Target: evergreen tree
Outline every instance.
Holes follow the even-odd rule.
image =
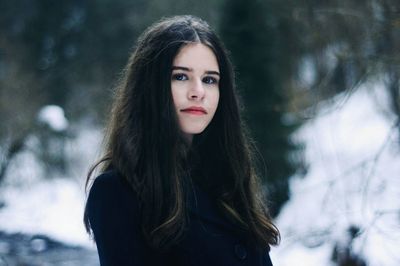
[[[256,142],[257,147],[266,163],[266,175],[262,176],[267,188],[268,196],[272,203],[270,207],[273,215],[277,215],[281,207],[289,198],[289,191],[288,180],[296,172],[296,167],[290,159],[291,153],[298,148],[289,138],[298,125],[290,120],[287,110],[287,95],[284,89],[284,75],[287,75],[285,59],[285,50],[281,50],[286,46],[280,42],[281,38],[277,18],[272,11],[264,2],[255,0],[246,1],[234,0],[227,2],[221,19],[220,32],[221,36],[232,56],[237,72],[238,86],[245,105],[245,119]]]

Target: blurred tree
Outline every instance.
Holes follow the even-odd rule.
[[[370,0],[362,3],[357,0],[345,1],[332,0],[320,2],[310,1],[291,8],[291,27],[296,28],[302,33],[302,37],[295,40],[301,48],[300,58],[306,59],[307,65],[302,60],[298,60],[298,72],[304,74],[304,68],[313,73],[313,80],[305,85],[296,76],[292,77],[299,87],[303,86],[308,94],[308,98],[314,100],[307,105],[315,104],[322,100],[333,96],[338,93],[343,92],[349,93],[354,90],[360,85],[369,81],[374,78],[398,73],[400,22],[400,2],[395,0]]]
[[[0,117],[2,124],[0,131],[0,173],[4,173],[10,161],[19,152],[23,150],[26,137],[33,133],[37,127],[37,113],[44,105],[55,104],[61,106],[65,111],[68,118],[73,124],[83,118],[85,122],[90,121],[101,125],[107,112],[112,92],[112,84],[118,77],[126,61],[138,35],[146,27],[163,16],[192,13],[202,17],[211,22],[215,22],[218,16],[217,7],[221,1],[205,0],[208,4],[193,1],[177,0],[173,5],[161,0],[112,0],[87,1],[79,0],[68,1],[36,0],[26,0],[12,1],[0,0],[0,9],[2,13],[0,17]]]
[[[227,1],[222,15],[220,31],[227,48],[231,51],[233,60],[238,72],[238,85],[245,103],[245,117],[256,141],[258,148],[266,163],[267,175],[263,177],[266,182],[269,196],[272,200],[271,209],[273,215],[277,215],[283,203],[289,199],[289,178],[296,172],[296,163],[290,160],[291,154],[299,148],[291,139],[291,135],[299,125],[293,116],[289,113],[287,108],[288,98],[287,92],[284,87],[284,81],[287,74],[285,67],[290,66],[290,62],[284,60],[291,60],[284,53],[290,53],[288,43],[282,43],[282,35],[286,33],[280,30],[280,22],[275,12],[276,6],[255,0],[247,1],[234,0]]]
[[[37,116],[39,109],[45,105],[52,104],[58,105],[65,109],[68,117],[76,118],[86,116],[101,118],[106,112],[96,117],[97,111],[104,109],[109,98],[109,92],[103,88],[108,87],[116,72],[125,62],[135,34],[133,33],[135,29],[127,18],[141,12],[139,8],[135,9],[128,5],[126,1],[105,1],[92,6],[84,0],[66,1],[36,0],[38,1],[0,1],[0,6],[3,12],[0,21],[0,117],[2,124],[0,131],[0,151],[1,163],[0,173],[4,173],[11,159],[24,148],[24,143],[27,136],[38,133]],[[44,152],[49,154],[54,153],[55,147],[46,146],[49,150]],[[140,7],[140,0],[132,2]],[[53,161],[43,162],[51,166]]]
[[[391,110],[395,115],[397,119],[396,126],[400,136],[400,5],[399,1],[385,1],[379,1],[382,14],[379,32],[381,35],[379,39],[380,41],[376,47],[376,53],[379,53],[383,67],[382,68],[382,72],[387,74],[386,84],[385,84],[389,92],[391,103]],[[400,143],[400,137],[399,138],[399,145]]]

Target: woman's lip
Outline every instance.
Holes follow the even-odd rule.
[[[196,115],[205,115],[206,113],[202,111],[189,109],[185,109],[187,110],[182,110],[182,112],[183,112]]]
[[[183,112],[187,112],[193,114],[207,114],[206,110],[204,108],[200,107],[191,107],[187,108],[180,110]]]

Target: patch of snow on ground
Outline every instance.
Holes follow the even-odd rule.
[[[300,263],[309,266],[330,265],[334,245],[348,241],[348,230],[352,225],[360,229],[360,234],[352,242],[352,252],[366,258],[369,266],[388,265],[400,265],[400,222],[399,218],[400,202],[400,154],[398,133],[393,126],[395,122],[393,117],[385,116],[375,98],[378,94],[381,102],[385,97],[383,88],[377,83],[370,86],[360,87],[345,101],[342,100],[348,95],[339,95],[333,105],[340,103],[337,110],[327,111],[333,106],[324,106],[315,119],[307,123],[299,130],[297,137],[306,144],[305,157],[310,167],[305,177],[296,177],[291,180],[291,199],[284,207],[277,220],[277,224],[282,234],[282,242],[280,246],[272,249],[271,255],[276,266],[294,265]]]
[[[79,245],[91,248],[95,248],[94,244],[89,238],[84,229],[83,220],[84,205],[86,197],[84,185],[89,167],[94,161],[100,150],[101,130],[87,126],[76,129],[76,136],[68,140],[66,145],[70,166],[67,176],[61,176],[57,174],[48,177],[32,151],[35,147],[34,137],[28,138],[27,143],[28,149],[18,155],[11,163],[6,175],[4,182],[0,188],[0,201],[5,204],[0,210],[0,230],[12,233],[43,234],[62,242],[74,245]]]
[[[1,229],[10,233],[17,232],[21,232],[31,234],[43,234],[51,237],[59,241],[75,245],[81,245],[91,247],[92,244],[84,230],[82,220],[85,196],[82,189],[80,189],[77,183],[72,180],[64,179],[53,179],[40,182],[28,187],[9,188],[2,193],[6,203],[6,207],[0,210],[0,219]]]

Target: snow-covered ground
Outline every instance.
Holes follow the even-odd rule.
[[[305,157],[309,167],[306,176],[293,178],[291,182],[291,199],[284,207],[277,220],[277,224],[282,234],[281,246],[272,249],[272,258],[276,266],[297,265],[317,266],[326,265],[333,265],[331,261],[334,246],[343,249],[350,240],[348,231],[350,227],[358,228],[359,232],[351,245],[351,252],[365,258],[369,266],[379,266],[400,265],[400,152],[398,131],[393,127],[395,120],[388,110],[388,97],[380,83],[360,87],[350,96],[346,94],[338,95],[332,102],[323,104],[317,110],[316,117],[305,124],[297,133],[296,137],[306,143]]]
[[[89,238],[84,229],[83,222],[83,213],[86,196],[84,186],[87,170],[100,151],[101,131],[97,128],[85,128],[81,127],[75,137],[66,140],[66,152],[70,166],[67,176],[55,173],[48,177],[43,166],[39,161],[35,152],[38,141],[35,136],[29,137],[26,142],[27,149],[19,154],[11,163],[7,170],[4,182],[0,188],[0,202],[6,205],[0,209],[0,231],[11,233],[43,234],[70,245],[77,245],[94,249],[95,245]],[[40,122],[46,124],[55,131],[65,130],[68,124],[59,108],[52,106],[41,109],[38,117]]]
[[[351,226],[359,228],[359,234],[352,243],[352,252],[366,258],[369,266],[389,266],[400,265],[400,178],[400,157],[399,138],[396,131],[392,129],[394,119],[387,110],[388,100],[379,82],[358,88],[349,98],[346,94],[338,96],[332,101],[321,104],[317,109],[316,116],[304,125],[295,136],[306,144],[305,157],[309,167],[306,176],[293,178],[291,182],[291,200],[286,204],[277,220],[282,236],[281,246],[272,249],[271,255],[275,266],[298,265],[316,266],[331,265],[330,259],[335,245],[343,248],[349,240],[348,230]],[[75,138],[67,141],[67,153],[73,166],[68,177],[43,179],[44,171],[30,149],[20,155],[13,162],[8,170],[4,185],[0,188],[0,200],[6,204],[0,211],[0,230],[8,232],[20,232],[45,234],[63,242],[95,248],[83,228],[82,217],[85,199],[84,184],[86,171],[98,154],[101,135],[100,129],[80,127]],[[50,127],[60,129],[68,125],[68,120],[58,125],[56,117],[64,116],[57,108],[51,107],[41,113],[40,121],[48,122]],[[35,138],[28,140],[28,145],[35,145]]]

